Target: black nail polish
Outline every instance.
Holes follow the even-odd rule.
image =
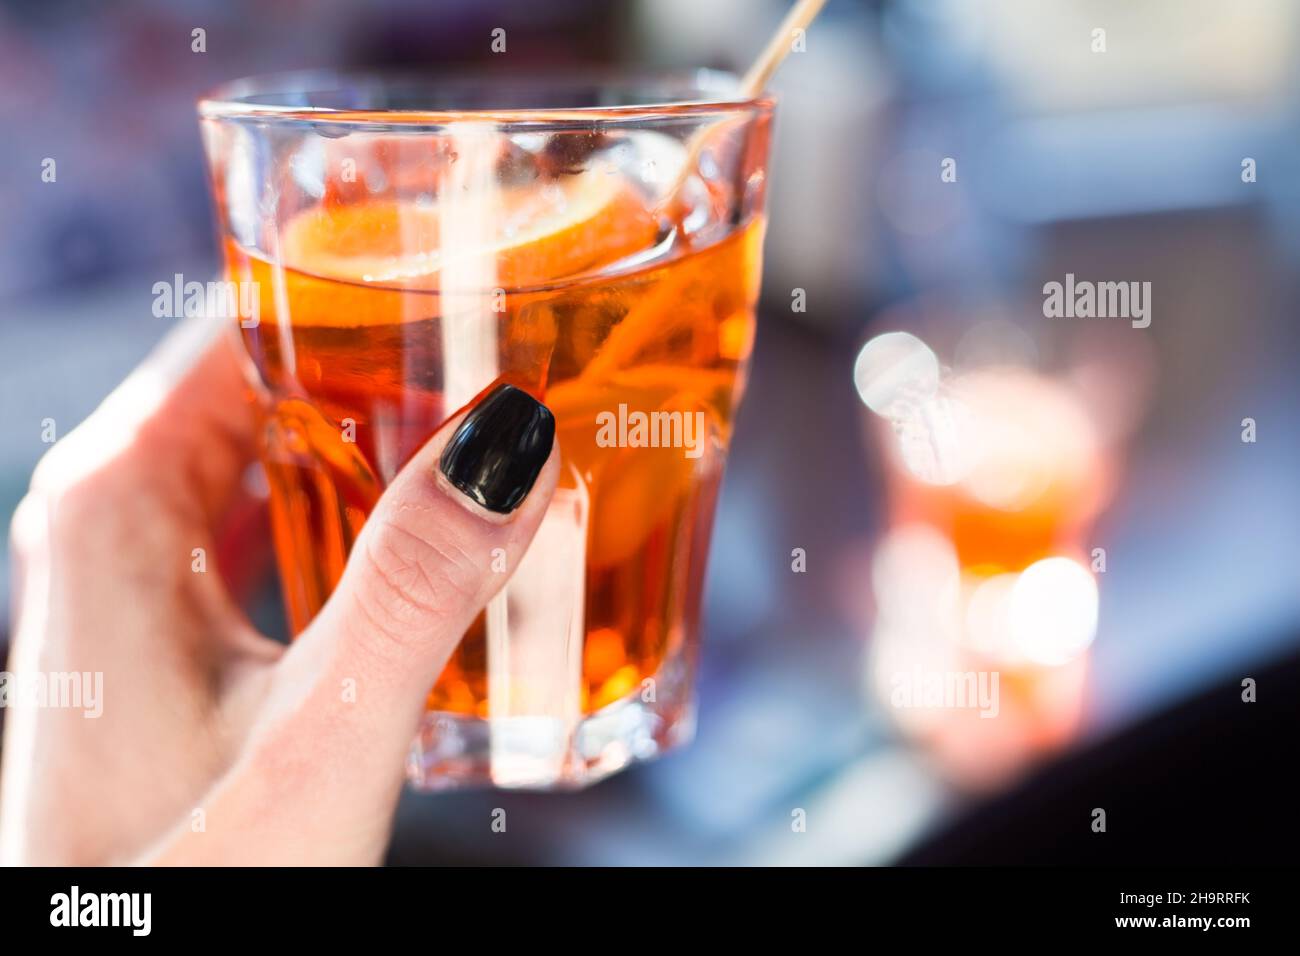
[[[555,422],[550,410],[523,391],[508,384],[501,384],[494,389],[466,416],[444,449],[440,461],[441,471],[454,486],[485,508],[502,514],[512,512],[525,498],[550,454],[554,440]]]

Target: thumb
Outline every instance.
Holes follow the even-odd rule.
[[[282,662],[288,686],[319,688],[307,710],[328,709],[320,724],[338,727],[347,737],[367,748],[374,759],[388,759],[375,751],[394,749],[393,772],[398,772],[430,690],[472,621],[509,578],[493,568],[518,566],[553,495],[559,469],[552,412],[523,391],[503,383],[461,418],[452,418],[399,473],[379,501],[357,539],[342,578],[320,614],[300,636]],[[341,706],[339,688],[354,680],[354,704]]]

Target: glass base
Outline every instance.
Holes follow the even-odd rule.
[[[552,718],[530,717],[480,718],[444,712],[430,712],[424,716],[407,761],[407,781],[417,791],[441,791],[482,787],[531,790],[570,790],[584,788],[634,763],[648,761],[693,738],[695,727],[694,703],[684,668],[668,668],[626,697],[582,718],[568,731]]]

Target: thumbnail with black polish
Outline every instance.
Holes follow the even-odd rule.
[[[555,423],[551,411],[522,390],[502,383],[491,391],[464,419],[444,449],[440,461],[441,471],[455,487],[487,509],[503,514],[513,511],[525,498],[549,456],[554,441]]]

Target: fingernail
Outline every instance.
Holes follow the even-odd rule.
[[[501,384],[486,396],[464,419],[444,449],[439,468],[451,484],[483,507],[501,514],[512,512],[526,497],[550,454],[554,440],[555,422],[550,410],[523,391],[508,384]]]

